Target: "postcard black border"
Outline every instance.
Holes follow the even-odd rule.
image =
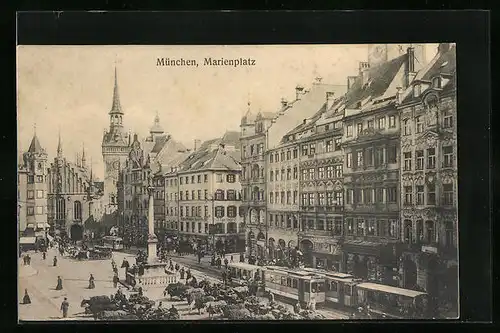
[[[83,12],[19,12],[17,22],[18,44],[46,45],[167,44],[293,44],[395,42],[402,41],[423,42],[457,42],[458,84],[459,164],[459,181],[461,321],[469,322],[490,321],[492,313],[491,218],[490,155],[490,100],[489,13],[485,11],[358,11],[330,12],[104,12],[99,13]],[[13,131],[2,129],[2,151],[12,151],[12,159],[17,160],[16,141],[15,124],[15,84],[12,93],[14,108],[13,117],[4,120]],[[15,195],[11,201],[5,201],[2,197],[2,216],[7,223],[6,235],[16,235],[15,226],[12,222],[16,209]],[[260,324],[225,323],[216,327],[238,331]],[[11,288],[6,292],[12,292],[12,302],[1,301],[3,317],[8,307],[16,304],[14,313],[17,313],[16,291]],[[204,322],[170,323],[175,326],[193,328],[213,324]],[[16,176],[2,179],[3,190],[16,187]],[[17,248],[4,241],[2,248],[9,258],[13,258]],[[346,326],[346,322],[331,322],[343,329],[358,329],[359,325]],[[391,329],[402,328],[406,330],[408,326],[400,323],[387,326]],[[16,278],[16,260],[8,271]],[[1,166],[15,173],[15,163]],[[363,326],[376,326],[380,323],[371,322],[359,324]],[[329,329],[327,324],[322,324],[314,329]],[[31,324],[23,323],[20,328],[30,328]],[[44,329],[48,324],[41,324],[37,329]],[[15,69],[8,72],[15,78]],[[85,328],[92,325],[78,326],[78,330]],[[319,323],[306,323],[310,325],[320,325]],[[294,325],[305,325],[294,321]],[[447,322],[443,325],[449,326],[452,322]]]

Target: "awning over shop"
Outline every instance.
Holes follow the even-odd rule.
[[[366,255],[380,255],[381,250],[385,245],[383,244],[361,240],[349,240],[344,243],[343,248],[344,252]]]
[[[35,244],[36,242],[36,237],[20,237],[19,244],[22,245],[26,245]]]

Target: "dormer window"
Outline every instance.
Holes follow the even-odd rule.
[[[414,97],[419,97],[421,93],[421,85],[419,84],[415,84],[417,85],[414,85],[413,89],[413,93]]]
[[[438,77],[433,78],[432,81],[432,87],[435,88],[439,88],[437,89],[441,88],[441,77],[438,76]]]

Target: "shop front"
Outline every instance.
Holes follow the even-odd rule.
[[[395,245],[378,243],[365,241],[346,241],[343,245],[344,259],[346,272],[364,280],[380,283],[388,285],[397,286],[399,281],[397,253]]]
[[[325,237],[314,237],[311,239],[300,239],[300,247],[304,257],[304,263],[306,267],[310,267],[332,271],[342,272],[342,262],[343,254],[340,245],[337,240]]]

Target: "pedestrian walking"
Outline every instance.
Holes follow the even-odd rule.
[[[43,251],[42,254],[42,259],[45,260],[46,258],[46,251]]]
[[[90,274],[89,280],[89,284],[88,289],[94,289],[95,287],[95,280],[92,274]]]
[[[188,268],[186,272],[186,280],[189,280],[191,277],[191,272],[189,268]]]
[[[226,258],[224,258],[224,264],[227,270],[228,266],[228,259]]]
[[[179,272],[180,272],[180,278],[183,279],[184,279],[184,276],[185,272],[183,267],[182,267]]]
[[[299,301],[298,300],[294,307],[294,313],[298,314],[299,312],[300,314],[301,309],[301,305]]]
[[[62,311],[63,317],[63,318],[67,318],[68,314],[69,306],[69,302],[68,302],[66,297],[65,297],[63,302],[62,302],[60,310]]]
[[[116,273],[113,277],[113,287],[116,288],[117,288],[117,285],[119,281],[119,278],[117,274]]]
[[[28,253],[27,258],[27,263],[29,266],[31,262],[31,258]]]
[[[29,295],[27,289],[25,289],[25,293],[23,299],[23,303],[21,304],[31,304],[30,296]]]
[[[113,269],[114,274],[118,275],[116,274],[118,274],[118,269],[116,265]]]
[[[56,256],[54,256],[53,261],[53,266],[56,267],[57,265],[57,261],[58,261]]]
[[[62,284],[62,280],[60,276],[58,276],[57,279],[57,284],[55,289],[58,290],[62,290],[63,288]]]
[[[233,263],[234,262],[233,259],[233,255],[231,255],[230,258],[230,262]]]

